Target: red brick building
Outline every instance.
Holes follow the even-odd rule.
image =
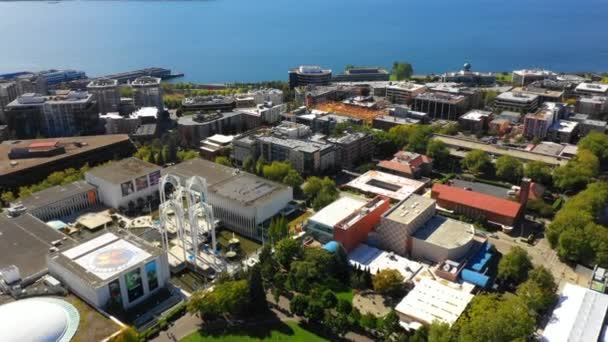
[[[383,196],[377,196],[363,206],[352,213],[336,224],[333,230],[334,239],[342,244],[347,251],[350,251],[361,243],[367,240],[367,236],[380,221],[381,215],[390,208],[390,199]]]
[[[485,219],[492,223],[496,223],[508,227],[513,227],[522,215],[524,206],[521,203],[505,199],[442,184],[433,184],[431,197],[437,201],[437,205],[443,208],[454,211],[457,214],[464,215],[473,219]]]
[[[383,160],[378,164],[378,168],[383,171],[389,173],[413,179],[418,179],[424,176],[429,176],[432,170],[432,159],[428,156],[406,151],[400,151],[394,154],[394,158],[391,160]]]

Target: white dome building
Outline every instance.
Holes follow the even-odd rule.
[[[13,302],[0,306],[0,320],[4,329],[0,329],[0,341],[7,342],[27,341],[36,342],[66,342],[70,341],[76,332],[79,322],[79,314],[76,308],[66,301],[54,298],[46,297],[37,297]]]

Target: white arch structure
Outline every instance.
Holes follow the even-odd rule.
[[[168,232],[167,228],[170,223],[174,224],[178,240],[181,244],[183,255],[183,260],[192,263],[195,267],[198,266],[198,252],[199,248],[200,234],[207,232],[211,234],[213,251],[217,249],[214,219],[212,207],[207,202],[207,185],[205,180],[197,176],[193,176],[186,181],[186,187],[182,186],[180,179],[176,175],[168,174],[161,178],[159,191],[161,202],[159,208],[159,217],[160,221],[159,230],[161,237],[161,244],[163,249],[169,251],[169,245]],[[204,230],[199,224],[199,215],[204,218],[207,227]],[[167,196],[165,192],[167,183],[171,185],[174,191]],[[187,251],[192,251],[193,257],[189,258]],[[170,213],[173,213],[173,218],[170,218]]]

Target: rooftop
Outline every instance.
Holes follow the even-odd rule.
[[[51,105],[74,104],[84,104],[88,103],[93,99],[93,95],[85,91],[68,91],[64,92],[61,92],[56,95],[47,96],[31,93],[22,94],[6,106],[12,108],[38,106],[42,106],[46,104]]]
[[[560,120],[558,120],[552,125],[550,129],[562,133],[572,133],[577,127],[579,123],[574,121]]]
[[[87,88],[95,88],[110,87],[114,87],[118,85],[118,81],[114,79],[103,78],[99,78],[90,82],[87,86]]]
[[[582,287],[573,284],[567,283],[562,291],[558,303],[552,313],[548,323],[545,327],[541,341],[546,342],[566,341],[573,342],[597,341],[604,340],[605,321],[608,308],[608,295],[601,293]]]
[[[581,91],[599,93],[604,93],[604,94],[608,93],[608,84],[598,83],[580,83],[575,89],[575,91]]]
[[[430,207],[435,207],[436,200],[427,197],[413,194],[400,202],[384,214],[384,217],[393,221],[408,225],[418,217],[420,213],[426,211]]]
[[[475,121],[479,121],[483,119],[484,118],[488,118],[492,113],[493,112],[475,109],[468,112],[461,116],[460,119],[470,120]]]
[[[537,145],[532,149],[533,152],[540,153],[548,155],[552,155],[557,156],[561,153],[565,146],[554,142],[543,141]]]
[[[420,120],[411,118],[404,118],[395,116],[387,115],[379,115],[374,118],[374,120],[389,122],[394,123],[397,125],[416,124],[420,123]]]
[[[206,160],[199,158],[194,158],[166,168],[162,168],[161,172],[163,176],[167,174],[173,174],[183,179],[182,181],[193,176],[199,176],[205,179],[208,186],[212,186],[218,183],[234,177],[236,174],[236,169],[222,165]]]
[[[496,99],[504,101],[523,103],[530,103],[538,99],[539,96],[534,94],[519,92],[508,91],[500,94],[496,97]]]
[[[229,112],[214,113],[198,113],[191,115],[187,115],[183,116],[178,119],[178,125],[206,125],[212,122],[236,116],[243,115],[243,113],[239,111],[227,111]]]
[[[456,104],[465,101],[465,96],[459,95],[450,94],[441,92],[427,92],[416,95],[416,99],[421,100],[426,100],[443,103]]]
[[[421,264],[390,252],[388,252],[363,244],[361,244],[348,254],[349,261],[351,265],[369,269],[372,274],[375,274],[382,270],[389,269],[393,269],[399,271],[403,276],[406,281],[412,281],[415,276],[425,267]]]
[[[553,76],[557,75],[553,71],[541,69],[522,69],[520,70],[514,70],[513,73],[516,74],[524,76]]]
[[[92,190],[95,190],[95,187],[82,180],[79,180],[68,184],[55,186],[36,192],[20,200],[20,202],[30,210],[34,210],[34,209],[47,206],[53,203],[58,202],[78,194]]]
[[[135,178],[161,169],[161,167],[137,158],[132,157],[109,163],[109,164],[94,168],[86,172],[86,173],[114,184],[121,183]]]
[[[504,216],[514,218],[518,216],[522,207],[521,203],[483,194],[459,188],[437,183],[433,185],[432,189],[433,195],[437,194],[437,198],[466,206],[483,210]]]
[[[136,86],[143,85],[160,85],[161,81],[161,78],[154,77],[150,76],[143,76],[136,78],[131,84]]]
[[[527,86],[529,87],[517,87],[512,89],[513,92],[522,93],[527,93],[541,96],[546,97],[560,98],[564,95],[564,91],[562,90],[552,90],[543,88],[535,87]]]
[[[122,134],[110,135],[70,137],[47,139],[18,140],[0,142],[0,176],[22,171],[32,167],[42,165],[66,158],[93,151],[106,147],[106,146],[130,141],[128,135]],[[58,145],[65,147],[65,153],[60,154],[47,157],[40,157],[20,159],[12,162],[9,157],[9,152],[15,148],[21,148],[28,149],[31,144],[37,142],[50,142],[58,141]]]
[[[384,196],[401,201],[424,187],[424,183],[415,180],[397,176],[379,171],[371,170],[351,181],[346,185],[352,188],[359,190],[365,193],[371,193]]]
[[[359,222],[366,217],[372,212],[384,204],[390,204],[390,201],[387,197],[377,196],[347,216],[337,224],[336,223],[336,228],[346,230],[350,229],[354,225]]]
[[[298,67],[291,70],[291,72],[296,72],[302,74],[328,74],[332,72],[332,70],[328,69],[323,69],[319,66],[313,65],[303,65]]]
[[[209,191],[216,193],[217,195],[240,203],[247,206],[257,203],[261,203],[271,198],[273,194],[286,188],[286,186],[278,183],[273,182],[249,173],[243,172],[239,172],[238,174],[231,178],[219,183],[215,184],[209,188]]]
[[[332,147],[332,145],[323,143],[297,139],[283,138],[272,136],[262,136],[258,138],[261,142],[270,143],[279,145],[295,150],[309,153],[313,153],[317,151]]]
[[[182,105],[187,106],[203,105],[226,104],[230,104],[235,102],[235,99],[233,97],[225,96],[214,95],[212,96],[199,96],[184,98],[182,101]]]
[[[426,324],[430,324],[436,321],[443,323],[452,324],[457,320],[474,296],[470,293],[458,288],[456,283],[451,286],[445,285],[435,280],[424,278],[408,294],[396,307],[395,310],[415,320]]]
[[[390,82],[386,87],[387,89],[400,90],[414,91],[422,89],[424,89],[427,87],[424,85],[418,84],[411,82],[405,82],[401,81],[403,82]]]
[[[475,230],[472,225],[464,222],[441,216],[435,215],[428,221],[418,229],[417,229],[413,235],[414,238],[428,242],[428,243],[450,249],[459,247],[467,244],[474,238]]]
[[[348,196],[344,196],[331,203],[319,211],[309,218],[309,221],[313,221],[328,227],[334,227],[341,221],[366,204],[365,200],[359,198]]]
[[[9,218],[4,215],[0,215],[0,269],[11,265],[15,265],[19,268],[22,279],[47,269],[46,257],[50,249],[53,245],[52,242],[65,238],[64,244],[69,246],[73,245],[73,240],[34,217],[26,213],[14,218]]]

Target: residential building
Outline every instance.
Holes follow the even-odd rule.
[[[132,157],[110,163],[99,167],[93,168],[85,173],[85,180],[98,188],[99,198],[106,206],[122,211],[132,210],[136,207],[142,207],[158,195],[158,186],[160,179],[160,166]]]
[[[441,76],[441,82],[449,82],[462,83],[473,86],[486,85],[493,85],[496,81],[496,76],[492,73],[484,73],[471,71],[471,63],[465,63],[463,67],[460,71],[454,72],[450,72],[446,73]]]
[[[6,122],[6,119],[4,113],[7,105],[13,101],[18,97],[18,92],[16,83],[12,81],[7,82],[0,82],[0,122],[2,123]]]
[[[330,101],[341,101],[351,97],[355,96],[360,92],[359,87],[346,85],[330,84],[332,85],[308,85],[304,87],[299,87],[295,89],[295,99],[297,103],[307,105],[309,108],[315,104]]]
[[[500,117],[489,122],[488,127],[488,131],[497,134],[501,136],[507,133],[511,124],[511,121],[507,119]]]
[[[326,85],[330,83],[332,78],[332,70],[328,69],[323,69],[318,66],[301,66],[289,70],[289,85],[291,89],[301,86],[312,85]]]
[[[524,69],[520,70],[516,70],[512,72],[512,84],[516,86],[525,86],[533,82],[548,79],[555,79],[557,76],[557,74],[553,72],[548,70],[536,69]]]
[[[506,230],[512,229],[518,222],[522,215],[524,206],[520,203],[459,188],[442,184],[434,184],[432,188],[431,197],[437,201],[437,205],[458,215],[464,215],[474,219],[482,219],[501,226]]]
[[[454,95],[445,93],[431,92],[428,92],[417,95],[414,99],[412,110],[423,112],[429,114],[433,119],[450,120],[456,120],[469,109],[468,106],[466,97],[462,95]]]
[[[607,129],[608,124],[606,121],[594,120],[587,119],[582,122],[578,123],[578,131],[579,135],[583,137],[589,134],[589,133],[594,132],[605,134]]]
[[[39,74],[28,73],[20,75],[15,78],[16,86],[17,84],[18,95],[20,95],[32,93],[36,94],[45,95],[48,93],[48,86],[46,78]]]
[[[284,103],[284,94],[282,90],[271,88],[267,88],[263,89],[256,89],[250,90],[245,94],[254,98],[254,102],[258,105],[270,102],[274,105],[278,105]]]
[[[527,114],[524,118],[524,122],[523,135],[528,138],[535,138],[544,139],[547,135],[550,128],[566,113],[563,104],[547,102],[538,110],[536,112]]]
[[[346,184],[347,187],[369,195],[381,195],[396,200],[402,200],[414,193],[418,193],[424,190],[425,186],[425,183],[415,180],[394,175],[379,171],[371,170],[358,177]]]
[[[138,108],[145,107],[156,107],[160,112],[164,111],[163,92],[161,84],[161,78],[147,76],[143,76],[135,79],[131,84],[133,91],[134,106]]]
[[[0,143],[0,187],[7,189],[14,189],[20,186],[32,184],[44,180],[51,172],[60,171],[70,168],[79,168],[88,163],[91,166],[111,160],[132,155],[136,151],[135,147],[127,135],[102,135],[99,136],[69,137],[65,138],[7,141]]]
[[[351,123],[357,125],[362,125],[364,120],[342,115],[313,110],[309,113],[303,114],[295,116],[295,122],[307,125],[312,129],[313,133],[319,133],[329,135],[332,133],[337,124],[342,123]]]
[[[386,99],[392,103],[397,104],[406,104],[408,105],[412,103],[415,97],[425,92],[426,92],[427,88],[425,86],[410,82],[391,82],[386,88]]]
[[[432,169],[432,159],[425,155],[407,151],[398,151],[394,156],[392,160],[383,160],[378,163],[378,168],[384,172],[412,179],[419,179],[424,176],[425,177],[430,176]]]
[[[93,95],[98,105],[99,113],[104,114],[114,112],[118,112],[120,107],[120,93],[117,80],[102,78],[91,81],[87,86],[87,91]]]
[[[223,112],[199,113],[192,115],[183,116],[178,119],[177,128],[179,134],[183,142],[189,146],[198,146],[200,141],[216,134],[233,135],[254,128],[258,124],[250,123],[244,119],[249,116],[238,111],[232,111],[228,112]]]
[[[200,153],[201,157],[208,160],[213,161],[219,156],[228,156],[230,153],[230,151],[234,137],[218,134],[216,134],[210,137],[209,137],[201,142]]]
[[[185,98],[182,102],[181,111],[184,115],[188,115],[190,111],[191,112],[196,112],[227,111],[231,111],[236,108],[236,102],[233,97],[221,96],[195,96],[197,97]]]
[[[284,138],[301,139],[309,137],[312,133],[311,128],[304,124],[288,121],[282,121],[280,124],[272,128],[271,132],[275,136]]]
[[[512,92],[510,91],[499,94],[494,101],[494,108],[498,110],[512,111],[524,114],[527,113],[534,112],[538,108],[539,104],[539,96],[534,94],[517,92]]]
[[[574,91],[575,95],[584,96],[601,96],[605,97],[608,96],[608,84],[600,83],[589,83],[585,82],[579,84]]]
[[[389,115],[380,115],[373,118],[372,127],[378,129],[386,131],[390,130],[390,128],[401,125],[416,124],[420,124],[421,122],[420,120],[407,117],[406,118]]]
[[[554,308],[543,331],[541,341],[546,342],[576,342],[599,341],[605,340],[605,332],[606,328],[605,323],[608,310],[608,295],[583,287],[570,283],[566,283],[559,296],[558,303]]]
[[[255,160],[261,155],[267,162],[278,161],[289,161],[296,170],[302,174],[308,175],[313,174],[319,174],[336,168],[336,149],[332,144],[294,139],[276,137],[272,136],[261,136],[256,138],[256,149]]]
[[[561,90],[555,90],[547,89],[542,87],[536,86],[536,82],[524,87],[514,87],[511,91],[515,93],[526,93],[530,94],[537,95],[539,100],[539,105],[545,102],[563,102],[564,98],[565,91],[560,89]]]
[[[51,187],[34,193],[24,198],[20,199],[20,203],[24,205],[27,209],[27,213],[34,216],[44,222],[66,218],[82,211],[100,204],[98,192],[96,187],[81,180],[76,182]]]
[[[344,73],[338,74],[333,76],[332,82],[356,82],[379,81],[389,81],[390,73],[386,69],[374,67],[353,67],[345,70]]]
[[[153,246],[148,242],[131,234],[119,236],[109,232],[73,247],[50,254],[48,258],[48,270],[51,275],[62,282],[65,286],[91,305],[97,308],[104,308],[108,306],[116,306],[126,309],[130,308],[146,300],[168,284],[170,276],[167,253]]]
[[[205,179],[208,188],[207,201],[212,207],[215,219],[220,220],[220,224],[240,234],[263,242],[268,238],[267,230],[272,218],[278,215],[288,204],[293,198],[293,188],[235,169],[197,158],[163,169],[162,173],[176,175],[184,181],[188,178],[194,176],[199,176]]]
[[[336,150],[336,164],[344,168],[350,168],[367,161],[371,161],[374,151],[374,146],[373,137],[369,134],[359,132],[354,133],[348,133],[340,137],[327,139],[327,141],[333,144]]]
[[[475,108],[482,108],[484,105],[484,93],[478,88],[473,87],[469,87],[464,84],[451,82],[427,83],[425,85],[431,93],[432,92],[442,94],[454,95],[463,96],[465,99],[465,106],[467,110]]]
[[[469,131],[475,133],[480,133],[484,131],[488,128],[488,124],[490,117],[492,113],[488,111],[478,110],[471,110],[460,117],[458,120],[461,130],[465,131]]]
[[[585,96],[581,96],[576,100],[575,109],[576,113],[588,114],[593,117],[598,118],[602,116],[608,112],[608,97],[602,96],[593,96],[589,97]]]
[[[140,124],[139,118],[135,117],[127,116],[123,116],[115,112],[104,114],[99,116],[99,117],[104,126],[106,134],[132,134],[136,131]]]
[[[563,143],[570,143],[574,137],[578,135],[578,129],[579,123],[574,121],[561,120],[557,120],[549,129],[547,133],[547,137],[553,141],[557,141]]]
[[[71,69],[62,70],[50,69],[52,70],[41,71],[40,75],[45,78],[47,83],[49,86],[56,85],[61,83],[73,81],[82,79],[86,79],[86,75],[84,71],[79,71]]]
[[[98,129],[98,114],[97,103],[88,92],[65,91],[55,96],[42,96],[31,93],[22,95],[7,105],[5,115],[11,137],[19,139],[33,138],[40,135],[47,137],[55,137],[94,134]]]
[[[239,109],[239,111],[248,115],[249,116],[256,117],[259,122],[263,124],[273,124],[277,123],[282,120],[282,114],[286,112],[287,105],[281,103],[276,105],[271,102],[265,102],[265,103],[256,105],[252,108],[243,108]]]

